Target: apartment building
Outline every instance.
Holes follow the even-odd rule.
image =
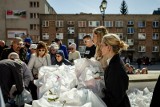
[[[17,36],[30,36],[35,42],[39,40],[40,36],[39,32],[39,14],[54,14],[56,13],[52,7],[50,6],[46,0],[1,0],[0,3],[0,39],[1,39],[5,40],[9,45],[9,41],[13,38]]]
[[[144,14],[132,14],[128,15],[112,14],[106,14],[105,16],[104,23],[103,25],[107,28],[110,33],[114,33],[118,34],[121,39],[128,43],[130,47],[129,47],[128,51],[122,53],[121,55],[125,57],[129,57],[131,60],[135,61],[137,58],[145,56],[149,57],[150,59],[159,60],[160,58],[160,54],[159,50],[160,44],[160,15]],[[102,25],[102,15],[100,14],[91,14],[81,13],[79,14],[49,14],[51,15],[40,14],[40,33],[41,37],[40,39],[49,43],[51,43],[56,37],[62,40],[64,44],[68,45],[70,42],[74,42],[78,45],[78,49],[82,54],[85,48],[85,47],[82,40],[83,36],[87,34],[91,34],[92,36],[92,30],[96,27]]]

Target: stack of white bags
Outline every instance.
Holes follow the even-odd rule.
[[[75,65],[73,66],[68,66],[64,65],[60,66],[42,66],[39,72],[39,78],[35,83],[38,87],[38,91],[39,99],[32,102],[32,105],[25,104],[25,107],[107,107],[100,97],[103,97],[103,93],[101,93],[101,90],[105,87],[103,79],[101,76],[103,72],[103,70],[100,65],[99,62],[93,59],[82,59],[84,58],[75,60]],[[150,101],[151,101],[152,93],[146,88],[142,91],[141,91],[137,89],[130,90],[128,94],[131,104],[132,107],[149,107]]]
[[[100,73],[103,72],[99,65],[101,65],[96,60],[92,59],[93,60],[85,59],[79,59],[75,61],[75,66],[68,66],[64,65],[60,66],[44,66],[40,68],[39,73],[38,80],[35,81],[35,84],[38,86],[38,90],[39,100],[34,100],[31,105],[29,105],[25,104],[25,107],[106,107],[105,103],[101,100],[100,96],[102,95],[101,90],[104,86],[104,82],[101,81],[101,79],[94,79],[100,77]]]
[[[152,98],[153,93],[151,89],[151,92],[147,87],[142,90],[142,91],[138,89],[133,89],[128,91],[130,91],[128,94],[129,100],[130,98],[131,107],[150,107],[150,103]]]

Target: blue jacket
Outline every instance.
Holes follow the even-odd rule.
[[[68,54],[67,47],[64,45],[60,45],[59,50],[62,50],[64,53],[65,58],[68,59]]]

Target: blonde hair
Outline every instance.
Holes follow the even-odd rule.
[[[123,50],[128,50],[126,49],[130,46],[123,41],[119,39],[121,38],[118,37],[118,35],[109,33],[110,34],[105,35],[102,39],[102,43],[106,44],[104,45],[108,45],[112,46],[113,52],[117,54],[118,53],[119,53]]]
[[[12,42],[12,45],[19,42],[23,42],[23,39],[19,37],[15,37]]]
[[[97,27],[93,29],[93,33],[97,35],[97,41],[96,45],[97,43],[96,50],[95,58],[98,60],[102,58],[101,45],[100,44],[102,39],[104,35],[108,34],[108,32],[106,28],[107,27],[102,26],[98,26],[100,27]]]
[[[108,34],[108,32],[106,28],[107,27],[102,26],[98,26],[100,27],[97,27],[93,29],[93,33],[97,35],[97,42],[100,43],[101,43],[101,40],[104,35]]]

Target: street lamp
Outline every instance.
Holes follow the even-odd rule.
[[[107,5],[107,1],[105,0],[103,0],[101,3],[100,7],[99,5],[100,11],[102,14],[102,25],[104,25],[104,22],[105,12]]]

